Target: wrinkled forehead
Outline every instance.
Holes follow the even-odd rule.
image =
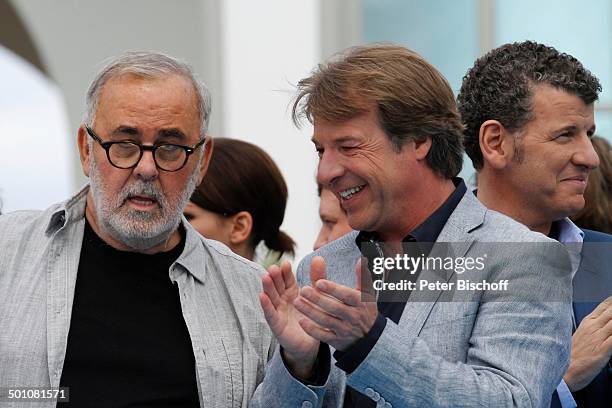
[[[177,74],[144,75],[127,72],[117,75],[108,79],[100,89],[99,100],[111,103],[118,97],[126,95],[130,97],[140,97],[144,99],[152,95],[163,95],[167,97],[182,97],[185,101],[185,105],[191,105],[197,103],[197,99],[196,90],[193,83],[187,77]]]
[[[201,125],[201,121],[196,92],[193,85],[189,79],[178,75],[169,75],[152,78],[143,77],[131,74],[125,74],[109,80],[101,90],[99,101],[96,111],[96,122],[103,120],[112,127],[125,126],[137,128],[142,127],[173,127],[180,128],[185,133],[197,133]]]

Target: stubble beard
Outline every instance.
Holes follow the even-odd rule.
[[[178,228],[183,210],[196,187],[198,178],[198,172],[194,171],[184,191],[177,197],[166,197],[162,191],[157,179],[148,181],[141,178],[131,178],[116,195],[111,193],[101,174],[93,156],[90,165],[90,186],[94,203],[98,226],[115,240],[137,251],[143,251],[162,244],[167,241],[172,233]],[[153,211],[142,211],[131,208],[127,205],[128,197],[137,195],[143,195],[155,198],[159,207]]]

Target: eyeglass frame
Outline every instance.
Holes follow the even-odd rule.
[[[125,140],[119,141],[110,141],[104,142],[100,136],[88,126],[85,126],[86,131],[90,137],[96,141],[105,150],[108,162],[114,167],[121,169],[131,169],[136,167],[142,158],[145,151],[150,151],[157,169],[167,172],[175,172],[181,170],[186,164],[190,156],[195,150],[206,142],[207,138],[205,136],[201,139],[193,146],[188,146],[171,143],[164,143],[156,145],[145,145],[132,141]],[[139,148],[140,154],[138,159],[133,166],[126,167],[121,167],[116,165],[110,158],[110,149],[114,144],[118,144],[120,143],[128,143],[136,146]],[[185,159],[181,166],[174,170],[168,170],[163,168],[157,163],[156,154],[157,149],[163,146],[167,146],[168,145],[183,148],[186,154]]]

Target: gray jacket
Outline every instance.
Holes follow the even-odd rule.
[[[444,226],[430,255],[461,257],[476,256],[487,250],[485,243],[503,243],[490,246],[484,270],[462,276],[473,281],[497,281],[507,279],[513,287],[513,292],[497,294],[473,291],[431,293],[413,292],[398,324],[389,320],[380,338],[363,362],[349,376],[335,366],[332,357],[330,374],[324,386],[305,386],[290,375],[277,351],[267,368],[265,379],[258,389],[252,402],[252,407],[341,407],[347,384],[376,401],[378,407],[544,407],[549,405],[551,396],[568,365],[571,337],[571,282],[569,257],[561,245],[496,212],[487,209],[468,191]],[[320,255],[326,259],[328,278],[351,287],[355,285],[355,264],[360,255],[353,232],[311,254],[299,266],[297,274],[301,285],[309,285],[309,265],[313,256]],[[457,274],[451,272],[446,276],[424,268],[418,279],[452,281],[458,279]],[[453,242],[451,246],[438,244],[442,242]]]
[[[0,391],[5,394],[8,387],[59,387],[64,360],[85,220],[84,215],[87,187],[74,197],[43,212],[23,211],[0,216]],[[204,239],[183,219],[182,224],[187,233],[183,252],[169,270],[169,279],[178,284],[183,314],[191,338],[196,366],[201,407],[245,407],[256,387],[263,377],[264,367],[274,349],[275,344],[259,305],[258,295],[261,291],[260,277],[263,271],[261,267],[238,256],[218,242]],[[0,396],[0,406],[44,406],[55,407],[55,401],[38,404],[25,402],[10,404],[5,396]]]

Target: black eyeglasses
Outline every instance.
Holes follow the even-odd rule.
[[[114,141],[104,142],[90,127],[86,126],[86,131],[106,152],[107,157],[110,163],[115,167],[122,169],[128,169],[136,167],[143,155],[143,151],[151,151],[156,165],[160,170],[171,172],[177,171],[184,167],[192,153],[206,141],[205,137],[192,147],[181,145],[165,143],[153,146],[143,145],[135,142],[127,141]]]

